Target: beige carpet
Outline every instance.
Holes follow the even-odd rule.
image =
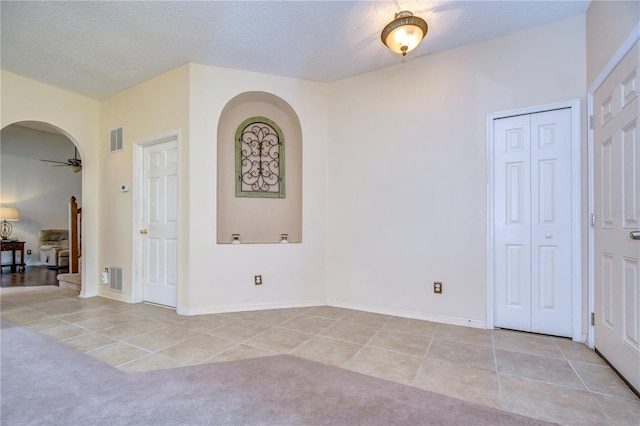
[[[287,355],[132,374],[124,373],[35,332],[2,319],[1,328],[1,425],[219,425],[450,425],[539,425],[547,423],[490,408]]]

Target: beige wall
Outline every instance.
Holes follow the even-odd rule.
[[[640,1],[608,1],[598,0],[591,2],[586,16],[587,64],[587,84],[589,88],[623,42],[637,26],[640,21]]]
[[[323,304],[325,299],[326,179],[328,120],[326,84],[234,70],[190,64],[190,167],[189,187],[192,206],[189,217],[190,236],[189,261],[190,280],[189,297],[189,313],[201,313],[226,310]],[[217,131],[222,110],[230,100],[242,93],[260,91],[275,95],[290,105],[298,116],[304,138],[302,192],[302,228],[303,242],[299,244],[216,244],[216,237],[217,137]],[[253,286],[253,276],[257,274],[261,274],[265,283],[261,286]]]
[[[581,16],[484,42],[420,58],[378,71],[330,84],[330,135],[328,177],[328,298],[332,303],[412,316],[483,326],[487,316],[487,189],[486,114],[494,112],[579,98],[585,103],[585,17]],[[443,281],[443,295],[433,294],[433,281]]]
[[[134,178],[134,144],[138,141],[172,131],[179,131],[180,202],[179,215],[180,219],[188,217],[189,207],[189,160],[188,155],[189,133],[189,65],[184,65],[102,100],[100,106],[99,148],[101,163],[100,190],[100,207],[102,214],[100,225],[100,236],[101,246],[100,267],[123,267],[125,280],[122,294],[113,292],[106,286],[100,286],[100,293],[109,297],[131,301],[135,293],[141,291],[140,286],[133,289],[133,277],[136,272],[132,261],[135,249],[134,237],[143,224],[134,222],[134,199],[143,190],[135,185]],[[188,284],[188,243],[189,239],[188,222],[180,220],[180,256],[179,279],[182,291]],[[109,154],[110,138],[110,129],[123,127],[124,150]],[[130,192],[121,192],[122,184],[129,184]],[[178,305],[184,301],[184,294],[178,293]]]
[[[2,126],[25,120],[42,121],[54,125],[78,143],[84,164],[83,176],[85,245],[83,295],[99,294],[131,301],[135,293],[132,287],[135,224],[133,198],[138,190],[133,181],[133,142],[177,129],[180,135],[181,199],[180,259],[178,309],[182,313],[197,313],[227,310],[323,303],[325,296],[325,245],[326,231],[325,212],[327,135],[327,85],[259,74],[188,64],[97,102],[2,70]],[[306,240],[301,244],[246,245],[241,247],[216,244],[216,140],[218,121],[223,107],[236,95],[251,91],[265,91],[280,97],[290,105],[298,115],[305,138],[303,189],[303,232]],[[105,266],[121,266],[126,274],[124,294],[113,293],[99,283],[100,273]],[[121,152],[109,153],[109,130],[119,126],[124,126],[125,149]],[[263,274],[264,285],[258,288],[253,285],[253,274]],[[121,184],[129,184],[131,191],[125,194],[120,191]]]
[[[88,98],[2,70],[0,74],[1,106],[0,128],[22,121],[39,121],[53,125],[77,145],[83,161],[82,181],[83,197],[83,281],[82,296],[91,296],[97,293],[99,278],[98,259],[100,248],[98,225],[100,221],[99,194],[99,156],[97,144],[98,137],[98,102]]]

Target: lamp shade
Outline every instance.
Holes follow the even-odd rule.
[[[396,14],[394,20],[385,26],[381,34],[381,40],[391,51],[402,54],[404,57],[409,52],[415,49],[421,42],[428,30],[427,22],[422,19],[413,15],[413,13],[408,11],[403,11]]]
[[[11,221],[19,221],[19,213],[17,208],[13,207],[0,207],[0,220]]]

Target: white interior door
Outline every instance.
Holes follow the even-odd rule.
[[[494,279],[494,326],[499,327],[570,337],[573,331],[572,274],[572,166],[571,108],[554,110],[493,120],[493,181]]]
[[[594,226],[594,340],[596,349],[604,355],[635,389],[640,390],[640,240],[631,239],[630,232],[640,230],[640,153],[638,123],[639,118],[638,81],[638,69],[640,54],[640,47],[636,44],[594,94],[593,168],[595,221]]]
[[[494,207],[495,317],[494,326],[529,331],[531,327],[531,183],[530,157],[531,135],[529,114],[494,120],[493,166],[494,170]]]
[[[173,307],[177,305],[178,256],[178,148],[176,139],[144,147],[144,167],[143,222],[141,230],[144,239],[143,248],[144,300],[155,303]]]

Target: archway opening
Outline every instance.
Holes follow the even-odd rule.
[[[19,221],[13,222],[13,229],[9,239],[23,243],[24,259],[20,262],[25,264],[30,278],[26,280],[16,275],[12,280],[11,274],[3,274],[2,285],[34,285],[57,284],[56,274],[68,271],[69,265],[68,251],[63,251],[69,246],[69,237],[65,238],[64,231],[70,228],[69,203],[72,196],[77,200],[78,204],[82,205],[82,156],[80,147],[67,132],[49,123],[34,121],[21,121],[5,126],[1,131],[1,141],[0,150],[1,168],[0,202],[3,207],[15,207],[19,213]],[[13,262],[13,252],[2,251],[2,264],[6,265]],[[41,247],[55,245],[62,249],[50,250]],[[3,272],[9,272],[4,266]],[[45,244],[45,238],[49,244]]]

